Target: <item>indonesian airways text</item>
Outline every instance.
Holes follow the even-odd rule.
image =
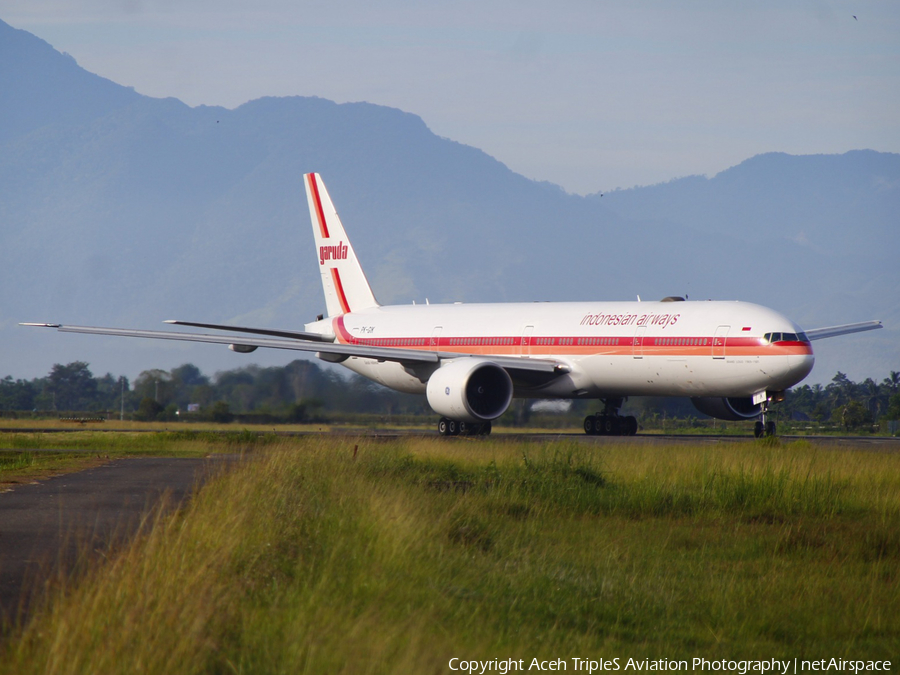
[[[676,324],[681,314],[601,314],[586,314],[579,324],[583,326],[656,326],[663,328]]]

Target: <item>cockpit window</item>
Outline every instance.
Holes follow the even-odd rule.
[[[782,342],[796,342],[809,343],[810,341],[807,335],[802,332],[798,333],[776,332],[771,333],[766,333],[764,336],[765,341],[770,344]]]

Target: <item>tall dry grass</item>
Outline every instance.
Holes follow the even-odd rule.
[[[204,487],[188,507],[175,517],[152,516],[145,533],[113,560],[51,599],[6,646],[0,673],[192,673],[196,672],[375,673],[446,672],[449,658],[615,657],[800,657],[819,654],[890,659],[900,645],[900,458],[894,455],[817,448],[812,444],[703,446],[536,444],[431,440],[379,441],[314,438],[271,444],[244,465]]]

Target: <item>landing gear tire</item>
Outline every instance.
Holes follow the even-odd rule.
[[[470,423],[458,421],[447,418],[441,418],[438,423],[438,433],[442,436],[455,436],[459,435],[476,436],[489,435],[492,430],[492,426],[491,422],[477,423]]]
[[[773,421],[768,421],[764,423],[761,421],[757,421],[754,425],[754,438],[762,438],[775,437],[777,432],[776,423]]]
[[[633,416],[629,416],[624,418],[624,435],[631,436],[637,435],[638,428],[638,424],[637,419]]]
[[[627,416],[623,417],[618,415],[601,414],[587,416],[584,420],[584,429],[586,434],[593,435],[630,436],[636,435],[638,428],[638,423],[636,418],[632,416]]]
[[[441,418],[438,423],[438,431],[441,436],[457,436],[460,432],[460,423],[454,420],[447,418]]]

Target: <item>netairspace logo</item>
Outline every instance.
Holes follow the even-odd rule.
[[[616,658],[608,659],[559,658],[545,660],[537,659],[516,659],[466,660],[454,657],[449,661],[448,666],[451,671],[481,675],[497,673],[503,675],[512,672],[539,671],[566,671],[570,668],[577,672],[592,673],[600,671],[681,671],[721,673],[732,673],[738,675],[776,673],[782,675],[830,671],[856,674],[862,672],[890,672],[891,661],[869,661],[842,659],[800,660],[780,660],[776,659],[758,660],[736,660],[695,658],[690,661],[685,660]]]

